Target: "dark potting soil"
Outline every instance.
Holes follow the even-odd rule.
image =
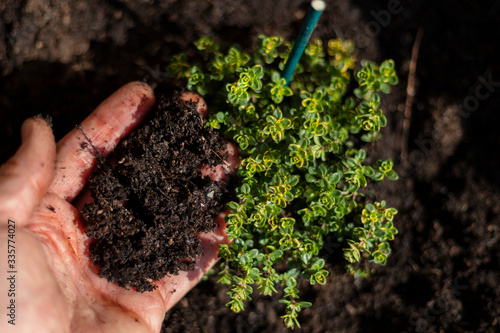
[[[209,177],[202,178],[200,170],[201,165],[214,166],[221,163],[224,140],[209,127],[205,126],[194,102],[182,102],[177,94],[172,99],[160,94],[156,107],[149,118],[143,125],[121,141],[109,157],[99,159],[98,164],[89,181],[91,194],[95,201],[84,206],[82,215],[87,235],[94,239],[89,248],[90,256],[98,267],[100,276],[125,288],[133,287],[140,292],[153,290],[155,286],[152,281],[158,280],[169,274],[177,274],[179,270],[189,270],[194,267],[195,257],[203,252],[197,233],[214,231],[216,225],[213,217],[222,210],[228,192],[223,182],[212,181]]]

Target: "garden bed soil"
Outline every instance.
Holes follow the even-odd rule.
[[[356,280],[344,271],[341,261],[341,245],[327,238],[324,253],[330,273],[326,286],[303,286],[302,299],[315,302],[299,316],[304,332],[498,332],[500,324],[500,271],[500,174],[498,153],[500,113],[500,45],[493,36],[498,35],[500,15],[498,1],[393,1],[340,0],[329,2],[314,34],[325,39],[334,37],[349,38],[356,42],[358,57],[378,61],[392,57],[396,62],[401,83],[382,101],[389,121],[381,141],[372,146],[368,155],[376,159],[392,158],[401,179],[396,182],[384,182],[375,188],[375,195],[400,211],[394,221],[399,233],[392,245],[393,252],[385,267],[381,267],[369,278]],[[216,40],[240,44],[249,50],[259,33],[276,34],[292,40],[298,32],[308,6],[307,0],[285,0],[281,1],[185,0],[152,1],[110,0],[25,1],[5,0],[0,3],[0,119],[1,161],[5,161],[20,146],[19,134],[22,121],[33,114],[46,113],[52,115],[56,138],[60,138],[82,120],[104,99],[125,82],[142,79],[154,85],[173,54],[181,50],[189,52],[193,41],[203,35],[213,35]],[[217,276],[211,276],[196,287],[166,315],[163,332],[286,332],[280,317],[284,308],[274,300],[258,297],[240,314],[231,313],[224,305],[228,300],[225,287],[216,284]],[[405,117],[408,72],[414,41],[420,27],[423,32],[415,79],[415,92],[410,117]],[[408,160],[400,159],[402,142],[408,146]],[[402,124],[409,121],[409,132],[405,131]]]

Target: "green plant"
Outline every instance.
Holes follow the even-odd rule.
[[[208,36],[195,43],[199,55],[191,59],[184,55],[175,56],[168,67],[169,76],[186,80],[187,88],[204,96],[214,113],[207,123],[239,143],[243,159],[238,174],[241,182],[236,190],[239,201],[227,204],[232,211],[226,218],[228,232],[232,243],[220,246],[219,257],[223,259],[219,282],[229,285],[230,308],[237,312],[243,310],[245,301],[249,299],[255,285],[264,296],[276,293],[276,285],[285,286],[281,302],[285,304],[284,322],[289,328],[298,325],[297,312],[312,304],[299,300],[297,282],[299,278],[306,279],[312,284],[326,284],[328,274],[321,253],[325,237],[329,235],[345,245],[344,254],[350,272],[364,277],[370,270],[353,265],[364,259],[384,266],[391,251],[389,243],[397,232],[392,220],[397,211],[387,207],[384,201],[371,203],[365,194],[369,179],[377,183],[385,178],[397,179],[392,160],[378,161],[371,165],[365,163],[366,153],[354,142],[370,142],[379,138],[379,129],[387,124],[380,106],[380,92],[390,93],[390,86],[398,83],[394,61],[386,60],[379,66],[372,62],[361,61],[360,67],[353,56],[354,46],[350,41],[330,40],[325,47],[320,39],[309,44],[289,86],[280,74],[292,45],[278,37],[259,36],[258,50],[253,54],[244,53],[235,45],[225,52]]]

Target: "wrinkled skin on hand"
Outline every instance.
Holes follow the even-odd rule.
[[[6,308],[10,301],[8,294],[10,283],[4,276],[0,281],[0,302],[2,309],[1,332],[159,332],[166,312],[195,285],[217,260],[218,244],[228,242],[222,213],[215,218],[219,226],[213,233],[200,235],[204,252],[197,260],[195,271],[180,272],[178,276],[168,276],[156,282],[158,288],[152,292],[140,293],[122,288],[99,277],[88,255],[88,245],[90,241],[83,229],[79,213],[83,203],[90,199],[85,184],[96,162],[95,152],[81,144],[87,141],[83,133],[89,138],[95,148],[105,156],[109,154],[119,141],[137,126],[154,104],[155,98],[152,89],[143,83],[133,82],[124,86],[101,104],[81,125],[81,129],[74,129],[56,145],[50,126],[42,118],[32,118],[25,121],[22,128],[22,145],[18,151],[0,170],[0,271],[3,275],[11,269],[7,266],[7,244],[9,239],[15,240],[15,254],[16,286],[15,290],[16,326],[7,323]],[[202,166],[203,174],[218,180],[225,180],[225,172],[234,172],[240,164],[235,146],[228,144],[228,161],[211,172]],[[182,96],[186,101],[200,99],[198,106],[200,114],[206,115],[206,106],[202,99],[190,92]],[[15,234],[14,239],[8,237],[8,219],[15,221]]]

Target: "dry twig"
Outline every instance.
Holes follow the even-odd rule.
[[[412,114],[412,108],[414,100],[415,92],[415,78],[420,46],[423,34],[423,30],[421,26],[416,35],[412,51],[412,55],[410,63],[407,86],[406,92],[407,92],[406,100],[405,104],[403,126],[403,131],[401,145],[401,159],[402,163],[408,163],[408,141],[410,125]]]

